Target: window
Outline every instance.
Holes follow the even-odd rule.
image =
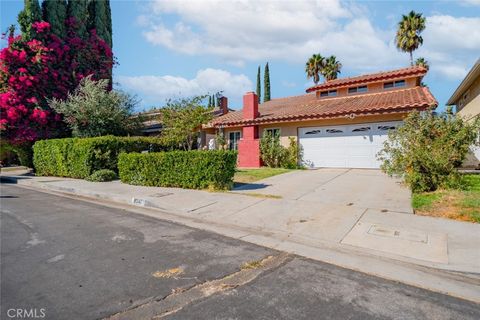
[[[392,82],[388,82],[384,83],[384,89],[392,88],[397,87],[404,87],[406,84],[405,80],[399,80]]]
[[[228,144],[229,150],[238,150],[238,143],[241,137],[241,132],[239,131],[235,131],[233,132],[229,132],[229,139]]]
[[[280,129],[278,128],[268,128],[270,129],[265,129],[265,133],[270,134],[273,136],[280,136]]]
[[[370,131],[371,128],[369,127],[359,127],[361,128],[356,128],[351,131],[353,132],[363,132]]]
[[[343,133],[343,131],[338,129],[327,129],[326,132],[329,133]]]
[[[354,87],[348,88],[348,92],[349,94],[354,93],[360,93],[367,92],[368,90],[367,86],[357,86],[359,87]]]
[[[338,95],[337,94],[337,90],[332,90],[328,91],[322,91],[320,94],[321,97],[334,96]]]
[[[382,131],[395,130],[396,128],[395,126],[389,125],[380,125],[382,126],[378,126],[378,130]]]

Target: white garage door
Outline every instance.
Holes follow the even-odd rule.
[[[379,168],[380,162],[376,160],[376,155],[383,147],[383,143],[386,139],[389,130],[392,130],[402,124],[401,120],[393,122],[368,123],[352,125],[330,126],[299,128],[299,140],[303,150],[303,159],[308,166],[315,167],[365,168]]]

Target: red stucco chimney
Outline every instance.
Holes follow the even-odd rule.
[[[223,115],[228,113],[228,101],[227,97],[223,97],[223,95],[219,100],[219,106],[221,111],[222,109],[222,113]]]
[[[243,118],[247,120],[252,120],[258,117],[258,99],[257,95],[253,92],[247,92],[243,97]]]

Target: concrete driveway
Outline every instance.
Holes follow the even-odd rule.
[[[398,180],[389,177],[379,170],[363,169],[326,169],[300,170],[276,176],[262,180],[254,184],[245,185],[235,189],[234,192],[249,193],[280,196],[284,199],[291,200],[297,200],[321,204],[359,207],[379,210],[403,213],[413,213],[411,206],[411,194],[407,187],[402,186]]]

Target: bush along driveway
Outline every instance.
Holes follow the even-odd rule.
[[[415,210],[416,214],[430,216],[441,217],[458,220],[480,223],[480,175],[475,175],[466,175],[462,177],[462,184],[460,188],[456,189],[440,189],[433,192],[414,193],[412,199],[412,205]]]

